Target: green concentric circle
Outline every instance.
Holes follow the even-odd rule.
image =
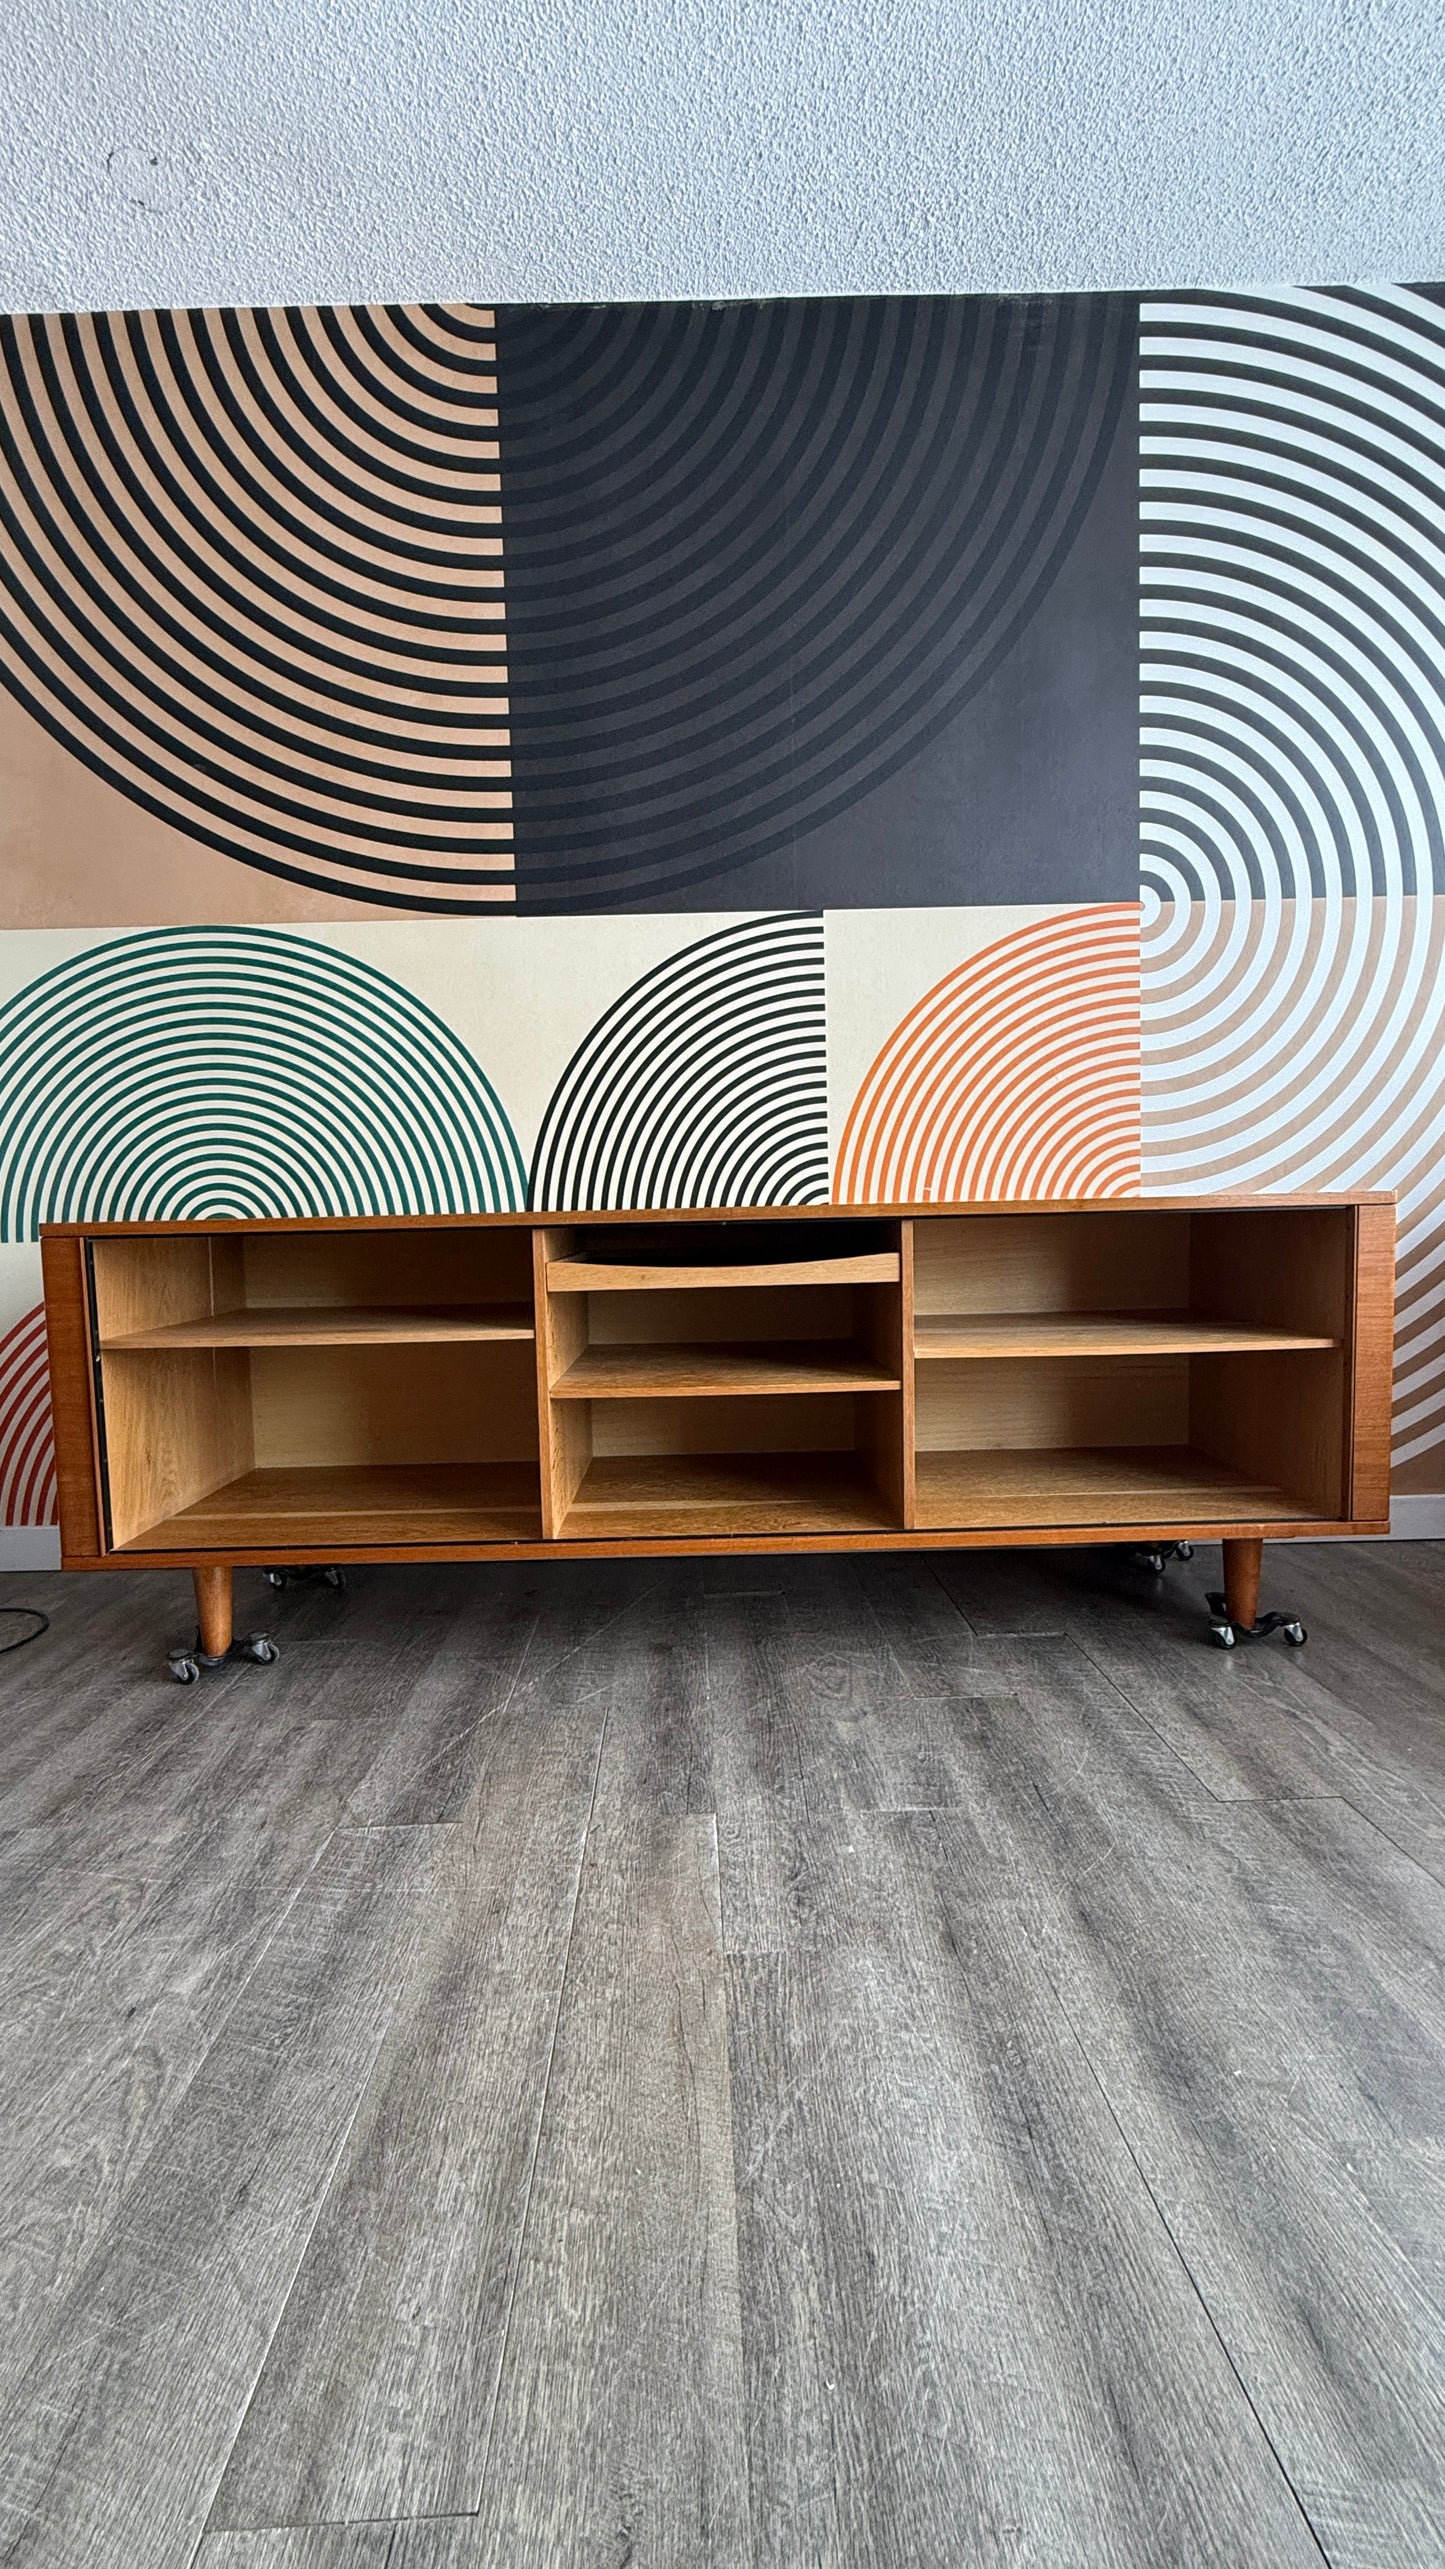
[[[267,929],[191,928],[145,932],[108,942],[36,978],[0,1011],[0,1240],[33,1239],[42,1221],[488,1212],[520,1207],[526,1184],[517,1142],[499,1098],[472,1055],[437,1015],[376,967],[304,937]]]

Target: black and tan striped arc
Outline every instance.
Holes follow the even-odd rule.
[[[473,306],[171,312],[29,318],[0,323],[0,677],[53,736],[130,799],[209,848],[310,887],[417,911],[472,910],[515,899],[492,315]]]

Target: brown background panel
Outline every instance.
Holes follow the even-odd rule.
[[[179,926],[223,921],[238,924],[377,919],[377,904],[336,897],[227,858],[154,817],[91,772],[0,688],[0,928],[146,926]]]

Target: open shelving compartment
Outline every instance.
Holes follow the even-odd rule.
[[[89,1253],[111,1545],[116,1549],[191,1553],[266,1544],[329,1547],[538,1540],[541,1522],[530,1245],[525,1231],[459,1227],[206,1233],[94,1240]]]
[[[537,1305],[542,1327],[543,1512],[548,1535],[574,1539],[664,1540],[670,1537],[869,1533],[901,1528],[906,1521],[907,1383],[902,1326],[900,1225],[887,1219],[830,1223],[825,1248],[814,1225],[779,1220],[590,1231],[582,1224],[537,1233]]]
[[[1353,1234],[1350,1209],[1178,1209],[1161,1206],[1061,1215],[1042,1213],[933,1217],[915,1224],[912,1348],[915,1374],[916,1526],[997,1529],[1126,1526],[1166,1533],[1175,1525],[1299,1523],[1347,1514],[1348,1349],[1352,1324]]]

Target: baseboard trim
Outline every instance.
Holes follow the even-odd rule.
[[[1445,1540],[1445,1492],[1396,1495],[1391,1504],[1391,1538],[1407,1540]]]
[[[58,1569],[60,1565],[60,1536],[56,1527],[0,1527],[0,1571],[38,1572]]]

